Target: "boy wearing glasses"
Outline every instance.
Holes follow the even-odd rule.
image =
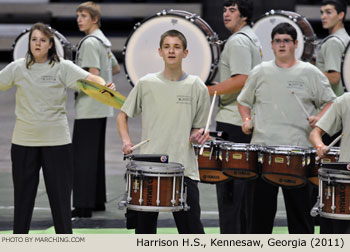
[[[289,146],[312,147],[308,139],[308,135],[315,124],[332,103],[335,97],[328,80],[321,71],[311,64],[297,60],[294,53],[298,45],[297,33],[294,27],[287,23],[281,23],[274,28],[271,34],[272,41],[271,45],[275,56],[275,60],[264,62],[256,67],[251,71],[244,87],[238,97],[238,108],[244,121],[242,129],[245,134],[252,134],[252,143],[267,146],[276,146],[285,145]],[[308,185],[300,188],[286,189],[282,187],[287,215],[289,233],[314,233],[313,221],[310,215],[311,205]],[[252,233],[272,233],[274,218],[276,214],[278,187],[267,183],[261,179],[255,181]],[[306,117],[295,96],[299,98],[310,116]],[[253,108],[255,112],[251,114]]]

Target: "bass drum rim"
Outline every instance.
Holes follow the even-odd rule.
[[[72,46],[68,39],[59,32],[56,30],[50,27],[50,29],[52,29],[54,36],[55,43],[56,49],[58,56],[63,58],[66,59],[72,60]],[[29,36],[30,28],[23,30],[18,36],[17,36],[12,45],[12,56],[13,60],[16,60],[20,58],[25,58],[27,53],[27,50],[23,56],[24,57],[17,55],[21,52],[16,51],[17,46],[19,41],[24,39],[26,40],[21,43],[25,42],[27,48]]]
[[[299,58],[298,56],[297,58],[303,61],[308,62],[311,60],[315,50],[315,46],[313,45],[316,37],[316,35],[311,25],[307,19],[306,18],[306,17],[298,13],[292,11],[280,10],[271,10],[260,16],[254,20],[252,27],[253,31],[255,32],[254,26],[255,26],[258,21],[264,18],[270,17],[273,16],[278,16],[286,18],[286,19],[291,21],[297,28],[297,34],[301,33],[303,40],[302,38],[303,44],[303,49]],[[297,18],[304,20],[310,29],[312,34],[314,35],[311,36],[306,36],[300,26],[294,19]],[[310,52],[309,55],[305,55],[306,45],[309,45],[306,43],[310,43],[312,47]],[[296,16],[296,17],[294,17],[290,16],[292,14]],[[271,34],[267,35],[270,39]],[[300,40],[298,40],[299,42],[299,46],[300,44]],[[264,61],[268,61],[270,59],[268,59]],[[264,56],[264,52],[263,50],[263,54]]]
[[[221,49],[218,43],[218,37],[216,33],[212,29],[199,15],[187,11],[181,10],[164,10],[146,18],[139,22],[134,25],[133,29],[128,36],[124,45],[122,53],[124,56],[124,63],[123,65],[126,77],[131,86],[135,86],[138,80],[134,82],[134,81],[130,75],[130,71],[128,70],[127,57],[128,46],[131,39],[135,34],[140,27],[153,19],[163,17],[171,17],[171,16],[185,20],[196,27],[202,34],[203,38],[206,38],[206,42],[208,47],[207,53],[210,53],[211,62],[210,60],[209,64],[208,71],[205,78],[201,78],[199,74],[194,74],[200,77],[204,83],[212,81],[215,77],[218,69],[219,59],[221,53]],[[205,28],[205,29],[193,21],[194,19],[198,19]],[[188,54],[191,55],[191,50]],[[186,36],[186,37],[188,41],[188,36]],[[159,72],[162,69],[158,69]],[[182,65],[184,66],[185,61]],[[157,45],[159,43],[157,40]],[[167,29],[170,30],[171,28]],[[138,77],[141,78],[142,76]]]

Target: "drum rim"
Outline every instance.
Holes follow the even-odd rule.
[[[184,210],[184,207],[182,203],[179,204],[181,205],[175,206],[150,206],[136,205],[128,203],[126,203],[126,207],[131,210],[140,211],[160,212],[175,212],[179,211]]]
[[[306,147],[297,146],[279,145],[280,146],[275,145],[277,146],[263,146],[265,147],[261,151],[265,154],[278,154],[295,155],[309,155],[310,153],[310,148]],[[282,148],[288,147],[291,149],[289,150],[285,149],[281,150],[278,152],[271,152],[279,148],[283,147]],[[296,150],[300,151],[302,152],[292,152]]]
[[[350,215],[348,214],[339,214],[333,213],[335,214],[331,213],[322,211],[322,208],[319,208],[319,215],[322,217],[331,219],[342,220],[350,220]]]
[[[342,84],[345,89],[345,91],[350,92],[350,82],[349,85],[349,91],[345,83],[345,76],[344,78],[345,71],[344,69],[345,65],[344,67],[345,62],[344,64],[345,57],[347,53],[348,50],[350,50],[349,47],[350,49],[350,40],[346,47],[343,53],[341,63],[341,76]],[[350,54],[350,51],[349,52]]]
[[[188,21],[185,17],[180,15],[174,12],[185,12],[201,20],[206,26],[209,29],[213,36],[218,38],[218,36],[210,26],[207,22],[198,15],[187,11],[169,9],[171,10],[163,10],[153,15],[151,15],[145,18],[141,21],[136,23],[133,28],[133,29],[128,36],[124,44],[123,51],[122,49],[122,54],[124,57],[124,62],[123,66],[126,77],[129,83],[134,87],[137,83],[133,83],[127,70],[126,63],[125,65],[126,59],[126,51],[129,41],[137,29],[144,23],[154,18],[160,17],[163,16],[173,16],[180,17]],[[204,82],[211,82],[211,80],[215,77],[218,70],[218,66],[213,68],[213,65],[218,65],[221,52],[220,48],[221,47],[217,46],[218,52],[218,57],[219,57],[216,63],[214,63],[214,56],[213,49],[210,45],[209,47],[211,52],[211,64],[212,66],[208,74],[207,80]],[[206,35],[205,31],[199,26],[196,23],[192,22],[203,34],[204,35]]]
[[[139,161],[131,160],[131,161],[127,163],[126,168],[127,168],[127,172],[130,171],[136,172],[139,171],[143,171],[144,174],[147,174],[147,172],[150,174],[154,174],[158,172],[160,174],[169,174],[174,173],[172,174],[184,173],[184,167],[182,164],[174,162],[164,163],[151,162],[143,161]],[[149,167],[155,168],[154,169],[150,171]]]

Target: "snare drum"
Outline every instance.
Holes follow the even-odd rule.
[[[171,212],[183,210],[185,209],[184,187],[184,167],[178,163],[160,163],[136,161],[131,160],[127,165],[126,177],[127,179],[126,188],[127,196],[126,205],[128,209],[139,211],[162,212]]]
[[[241,143],[223,143],[220,147],[222,151],[222,169],[224,174],[230,177],[241,179],[255,179],[258,175],[257,165],[258,161],[258,151],[260,150],[260,146],[256,145]]]
[[[57,31],[53,29],[56,49],[58,56],[69,60],[72,60],[72,46],[70,42],[60,33]],[[15,40],[13,46],[13,59],[16,60],[20,58],[24,58],[26,56],[28,49],[29,35],[30,29],[27,29],[19,35]]]
[[[318,172],[319,172],[319,209],[318,211],[321,217],[342,220],[350,220],[350,171],[329,169],[324,168],[320,168]]]
[[[262,178],[266,181],[274,185],[281,186],[288,188],[302,187],[306,184],[307,180],[307,172],[308,162],[310,159],[310,153],[308,148],[297,147],[291,146],[271,146],[263,148],[262,152],[263,154],[261,162],[262,162]]]
[[[320,169],[321,164],[325,164],[333,162],[338,162],[340,151],[340,147],[331,147],[330,151],[322,158],[317,162],[315,160],[316,155],[316,151],[314,148],[312,152],[311,163],[309,170],[309,180],[313,185],[318,186],[319,184],[318,173],[319,167]]]
[[[220,145],[226,141],[219,140],[215,140],[211,141],[205,142],[203,154],[199,156],[199,152],[202,145],[194,145],[194,149],[198,160],[198,164],[200,177],[200,181],[204,183],[210,183],[212,184],[226,181],[230,179],[230,178],[224,175],[222,171],[221,164],[222,166]]]
[[[255,33],[258,37],[261,43],[262,47],[263,57],[263,61],[267,61],[275,59],[274,54],[271,48],[271,33],[274,27],[280,23],[285,22],[289,23],[297,30],[297,34],[298,46],[295,51],[296,57],[304,61],[308,61],[312,58],[314,49],[314,43],[316,36],[314,32],[312,27],[305,17],[293,12],[289,11],[277,10],[278,11],[271,10],[271,11],[260,17],[256,20],[252,28]]]
[[[349,70],[350,68],[350,51],[349,46],[350,48],[350,43],[349,43],[346,48],[343,55],[342,59],[341,70],[341,74],[342,82],[348,92],[350,92],[350,74]]]
[[[186,11],[176,10],[165,11],[165,10],[150,17],[135,25],[133,30],[127,40],[122,53],[125,55],[124,66],[127,78],[132,85],[135,85],[141,77],[149,73],[157,72],[163,68],[164,63],[158,53],[159,43],[160,38],[163,33],[172,29],[176,29],[183,33],[187,39],[187,46],[190,52],[183,62],[183,68],[186,73],[197,75],[205,82],[210,82],[214,77],[216,73],[220,54],[220,48],[217,35],[204,20],[197,15]]]

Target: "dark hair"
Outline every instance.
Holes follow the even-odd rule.
[[[251,1],[249,0],[225,0],[224,2],[224,6],[227,7],[237,5],[239,11],[242,17],[246,17],[247,19],[247,21],[246,21],[248,25],[251,25],[253,12],[253,5]]]
[[[77,7],[76,12],[81,12],[85,10],[86,11],[90,14],[92,20],[93,19],[98,18],[98,22],[97,23],[98,27],[101,27],[101,10],[100,6],[92,1],[89,1],[87,2],[82,3]]]
[[[169,36],[172,37],[176,37],[180,39],[182,43],[183,47],[183,50],[186,50],[187,46],[187,41],[184,35],[184,34],[177,30],[173,29],[174,30],[169,30],[164,33],[161,35],[160,44],[159,44],[161,49],[165,38]]]
[[[51,47],[48,51],[48,57],[49,63],[52,67],[55,63],[55,62],[59,62],[60,60],[58,55],[56,51],[56,49],[54,37],[54,33],[50,27],[42,23],[35,23],[31,28],[29,33],[28,42],[28,50],[26,56],[26,67],[28,68],[33,64],[35,63],[35,59],[31,51],[31,47],[30,46],[32,34],[34,30],[38,30],[42,32],[43,34],[49,38],[49,42],[53,44],[52,45]]]
[[[293,40],[293,42],[295,42],[297,38],[297,32],[295,28],[290,24],[285,22],[286,23],[281,23],[274,27],[271,33],[271,39],[273,40],[275,35],[278,34],[287,34],[291,36]]]
[[[323,0],[321,6],[329,5],[333,5],[338,14],[341,12],[344,12],[344,17],[342,21],[344,22],[345,17],[347,12],[347,0]]]

